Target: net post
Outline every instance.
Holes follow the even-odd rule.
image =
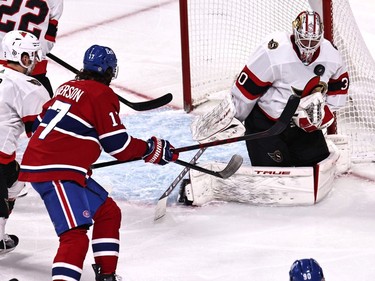
[[[180,22],[181,44],[182,66],[183,93],[184,110],[188,113],[192,111],[192,100],[191,89],[190,66],[190,59],[189,40],[188,5],[188,0],[179,0],[180,16]]]

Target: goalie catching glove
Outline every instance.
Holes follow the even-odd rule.
[[[167,140],[159,139],[153,136],[154,137],[150,138],[147,142],[148,146],[148,148],[144,156],[143,155],[143,160],[146,162],[162,165],[164,165],[171,161],[176,161],[178,158],[179,154],[173,152],[174,147]]]
[[[302,129],[307,132],[311,132],[317,130],[322,130],[326,128],[332,124],[334,120],[334,116],[330,109],[325,103],[322,93],[317,92],[301,99],[300,104],[295,115],[292,118],[295,124]]]

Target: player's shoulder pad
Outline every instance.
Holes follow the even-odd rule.
[[[39,86],[43,86],[42,85],[37,79],[30,78],[32,79],[27,80],[27,82],[28,82],[35,85]]]

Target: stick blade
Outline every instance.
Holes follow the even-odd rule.
[[[173,97],[174,96],[170,93],[167,93],[167,94],[152,100],[141,102],[135,102],[123,101],[123,103],[124,103],[133,109],[137,111],[143,111],[155,109],[163,106],[168,104],[168,103],[172,101]]]
[[[156,220],[160,219],[165,216],[166,212],[167,202],[168,197],[167,196],[158,200],[158,202],[156,206],[154,218],[154,221],[158,221]]]
[[[241,166],[243,162],[243,158],[239,155],[235,154],[236,155],[233,155],[227,166],[221,171],[219,172],[220,176],[224,179],[228,178],[234,174]]]

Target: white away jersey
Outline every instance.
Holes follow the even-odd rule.
[[[42,110],[43,104],[49,100],[49,95],[45,88],[35,79],[24,74],[3,66],[0,66],[0,163],[6,164],[14,159],[17,146],[17,141],[19,137],[25,130],[25,125],[29,124],[31,130],[31,124]]]
[[[63,0],[20,0],[16,1],[12,0],[5,0],[0,2],[0,43],[5,35],[8,32],[12,30],[21,30],[29,32],[35,35],[41,42],[43,56],[42,61],[37,63],[33,71],[32,75],[46,74],[47,62],[48,62],[45,56],[51,51],[54,45],[57,33],[58,21],[63,11]],[[1,44],[0,45],[0,61],[4,62],[3,50]]]
[[[349,77],[340,55],[338,51],[329,41],[324,39],[319,49],[315,52],[312,63],[306,66],[301,61],[298,56],[298,52],[290,35],[283,32],[278,32],[268,36],[264,42],[258,47],[238,77],[231,90],[233,101],[236,107],[236,117],[242,121],[246,119],[256,103],[270,119],[275,120],[278,118],[283,110],[288,99],[292,93],[291,87],[302,91],[311,79],[318,76],[320,81],[324,83],[328,86],[328,91],[326,95],[326,101],[331,110],[336,110],[345,105],[346,101],[349,84]]]
[[[57,30],[57,24],[63,10],[63,0],[38,0],[28,1],[24,0],[20,1],[7,0],[1,1],[0,10],[1,21],[0,28],[0,43],[6,33],[12,30],[17,30],[17,29],[29,32],[33,34],[41,41],[43,53],[45,55],[50,52],[54,44]],[[3,58],[1,43],[0,45],[1,53],[1,58]]]

